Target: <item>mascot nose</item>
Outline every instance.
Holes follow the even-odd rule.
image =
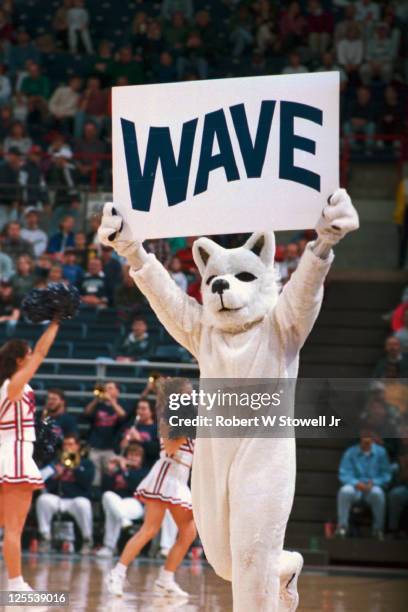
[[[224,290],[229,289],[229,284],[226,280],[222,279],[218,279],[212,283],[212,291],[213,293],[217,293],[221,295],[224,291]]]

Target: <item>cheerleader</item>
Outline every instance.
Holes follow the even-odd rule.
[[[19,339],[13,339],[4,344],[0,350],[0,526],[4,528],[4,536],[3,553],[8,576],[8,591],[32,591],[31,587],[23,580],[21,566],[21,535],[31,505],[33,490],[43,487],[43,481],[38,468],[33,459],[33,444],[35,440],[35,427],[34,423],[35,403],[34,393],[28,383],[37,371],[47,354],[58,332],[60,322],[52,321],[32,350],[27,342]]]
[[[108,591],[113,595],[122,596],[124,583],[128,566],[137,556],[148,542],[152,540],[160,530],[167,509],[169,510],[178,528],[177,540],[169,552],[165,562],[155,583],[154,589],[157,594],[184,598],[188,596],[175,581],[175,571],[183,560],[189,548],[197,535],[192,512],[191,494],[188,484],[192,464],[194,443],[190,438],[171,439],[166,432],[161,441],[161,451],[159,460],[155,463],[148,475],[141,481],[136,490],[135,497],[145,503],[145,515],[143,524],[140,530],[128,541],[116,566],[110,571],[105,580]]]

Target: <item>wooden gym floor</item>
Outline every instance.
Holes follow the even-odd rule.
[[[71,603],[67,609],[77,612],[112,611],[152,612],[156,610],[171,612],[178,610],[185,612],[231,612],[232,608],[229,584],[216,577],[207,563],[195,562],[187,563],[177,572],[180,586],[191,594],[188,602],[169,601],[152,595],[153,584],[160,566],[157,561],[141,560],[132,566],[128,575],[129,581],[124,598],[116,598],[108,595],[103,588],[103,577],[112,562],[74,556],[48,555],[32,555],[24,557],[24,577],[36,590],[69,591]],[[301,601],[298,612],[408,612],[408,571],[379,571],[350,568],[332,570],[307,568],[303,571],[299,584]],[[0,560],[0,589],[6,588],[4,563]],[[11,606],[8,610],[18,610]],[[50,612],[58,608],[50,607]]]

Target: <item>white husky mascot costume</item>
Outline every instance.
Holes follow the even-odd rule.
[[[331,248],[349,232],[358,228],[358,216],[346,191],[340,188],[331,196],[317,224],[317,241],[308,244],[297,269],[279,296],[274,275],[275,242],[273,233],[253,234],[241,248],[225,249],[207,238],[199,238],[193,245],[193,255],[202,277],[203,305],[186,295],[175,283],[153,254],[147,254],[141,244],[121,238],[122,219],[110,203],[106,204],[99,232],[100,241],[128,260],[132,277],[169,333],[198,360],[201,378],[297,378],[299,352],[312,328],[321,307],[324,281],[334,257]],[[232,582],[234,612],[265,612],[294,611],[298,606],[297,578],[302,566],[302,555],[283,551],[284,535],[294,496],[296,465],[294,438],[199,438],[196,442],[192,478],[193,511],[207,559],[219,576]]]

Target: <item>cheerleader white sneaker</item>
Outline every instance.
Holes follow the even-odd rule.
[[[180,586],[174,580],[165,579],[161,577],[157,578],[154,584],[154,590],[156,594],[166,597],[175,597],[188,598],[188,593],[182,590]]]
[[[280,592],[279,612],[295,612],[299,603],[299,596],[297,588],[298,579],[303,567],[304,560],[301,554],[297,552],[282,551],[279,562]]]
[[[115,569],[112,569],[106,576],[104,580],[105,585],[108,592],[112,595],[119,597],[123,597],[123,589],[125,581],[125,576],[120,575]]]

